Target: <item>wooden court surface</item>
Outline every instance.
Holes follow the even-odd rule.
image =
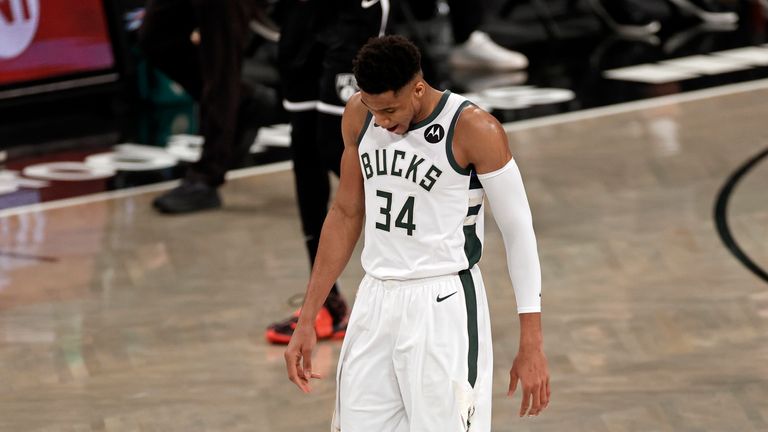
[[[517,348],[517,317],[500,237],[494,223],[487,224],[485,252],[481,264],[488,290],[495,343],[494,431],[622,432],[627,431],[768,431],[768,287],[730,254],[718,237],[713,216],[714,201],[726,180],[745,160],[768,147],[768,85],[764,89],[510,131],[511,148],[523,173],[534,216],[543,271],[545,347],[552,373],[552,406],[538,419],[518,419],[519,397],[506,399],[508,371]],[[224,210],[179,217],[159,217],[150,208],[152,193],[0,218],[0,431],[153,431],[164,432],[231,431],[329,431],[339,342],[319,344],[314,368],[326,376],[311,395],[301,395],[285,376],[281,349],[264,343],[263,328],[292,310],[291,297],[302,292],[309,273],[289,171],[232,180],[224,189]],[[728,208],[729,226],[742,248],[754,261],[768,268],[768,163],[753,168],[735,188]],[[352,299],[361,274],[358,248],[341,281],[343,292]]]

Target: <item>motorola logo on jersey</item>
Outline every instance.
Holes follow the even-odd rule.
[[[39,0],[0,0],[0,59],[5,59],[17,57],[23,53],[29,46],[33,40],[38,28],[40,13],[40,9]]]
[[[425,140],[433,144],[435,144],[441,141],[445,135],[445,132],[443,128],[440,124],[433,124],[426,128],[424,135]]]

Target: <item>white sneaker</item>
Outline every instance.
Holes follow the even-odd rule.
[[[683,13],[691,16],[695,16],[703,22],[714,24],[735,24],[740,20],[737,13],[725,11],[710,11],[703,8],[702,5],[696,4],[689,0],[668,0],[673,4],[679,8]]]
[[[660,31],[661,27],[661,23],[656,20],[651,20],[644,22],[621,23],[616,20],[600,2],[599,0],[590,0],[589,3],[595,13],[616,33],[622,36],[634,39],[644,39]],[[643,17],[639,17],[641,20]]]
[[[479,31],[474,31],[466,42],[453,48],[450,57],[450,62],[452,66],[459,68],[468,68],[494,70],[521,70],[527,68],[528,64],[528,59],[522,54],[505,48],[497,44],[491,39],[487,33]]]

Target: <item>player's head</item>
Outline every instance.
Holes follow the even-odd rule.
[[[407,131],[414,117],[419,110],[428,86],[423,80],[420,62],[422,58],[417,47],[407,39],[401,36],[384,36],[371,39],[361,48],[353,62],[353,71],[361,92],[362,100],[374,116],[376,124],[387,129],[391,132],[402,134]]]

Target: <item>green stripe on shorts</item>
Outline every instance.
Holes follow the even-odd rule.
[[[467,312],[467,326],[469,343],[468,356],[468,381],[473,388],[475,384],[477,377],[478,349],[478,331],[477,308],[477,302],[474,282],[470,270],[461,270],[459,275],[463,288],[465,297]]]

